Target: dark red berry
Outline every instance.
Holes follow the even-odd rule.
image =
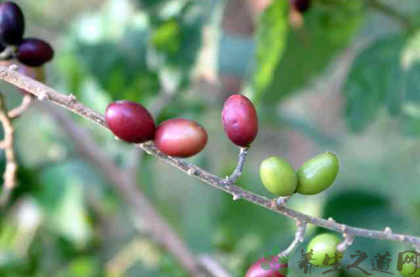
[[[311,0],[289,0],[291,1],[291,5],[295,8],[294,9],[301,13],[303,13],[307,11],[311,6]]]
[[[23,13],[17,4],[10,2],[5,2],[0,5],[0,39],[6,44],[14,45],[18,45],[22,40],[25,26]]]
[[[53,58],[54,54],[53,49],[50,44],[42,40],[34,38],[27,38],[29,39],[24,39],[18,48],[17,59],[22,63],[29,66],[36,67],[40,66],[49,61]]]
[[[123,100],[109,104],[105,113],[105,119],[111,131],[119,138],[124,141],[132,143],[141,143],[153,139],[156,129],[152,116],[141,104],[129,101]]]
[[[207,132],[205,130],[202,126],[195,122],[190,120],[177,118],[178,119],[171,119],[164,122],[159,125],[156,131],[155,140],[156,147],[162,152],[168,155],[172,156],[185,158],[193,156],[200,152],[206,145],[208,140]]]
[[[248,270],[245,276],[246,277],[285,277],[287,274],[288,269],[288,265],[287,262],[283,262],[278,256],[272,256],[267,259],[271,259],[272,260],[268,261],[264,258],[259,259],[259,260],[252,265]]]
[[[225,131],[229,139],[235,144],[242,147],[247,147],[253,142],[257,135],[258,131],[258,119],[256,111],[254,106],[250,100],[244,96],[239,94],[236,94],[229,97],[225,102],[224,107],[222,113],[222,124]]]

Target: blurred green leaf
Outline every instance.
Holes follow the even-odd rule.
[[[274,1],[274,3],[265,10],[258,25],[257,34],[256,66],[252,79],[252,93],[251,98],[256,104],[262,98],[265,91],[273,79],[276,66],[279,62],[283,54],[286,43],[288,26],[287,19],[287,13],[289,5],[287,1]]]
[[[351,1],[334,1],[334,5],[322,5],[314,2],[313,8],[304,16],[304,26],[289,32],[287,39],[287,45],[280,63],[273,74],[273,81],[267,90],[267,94],[264,98],[266,103],[273,103],[286,97],[292,93],[308,84],[311,79],[322,74],[329,63],[351,40],[358,30],[365,16],[364,1],[360,0],[355,0]]]
[[[270,263],[266,262],[261,262],[263,263],[260,263],[261,268],[265,270],[272,270],[272,267]]]
[[[58,165],[48,168],[42,172],[41,179],[43,184],[38,198],[48,217],[46,221],[50,229],[65,237],[79,247],[84,247],[91,237],[91,229],[87,219],[86,210],[84,205],[83,192],[82,186],[83,182],[74,172],[80,170],[78,163],[69,163]]]
[[[360,53],[354,62],[345,86],[346,108],[346,114],[349,125],[353,130],[358,131],[363,130],[374,118],[378,110],[382,107],[386,107],[391,115],[396,115],[408,120],[405,127],[410,126],[416,131],[419,117],[420,89],[418,78],[420,71],[420,32],[410,37],[406,37],[398,35],[385,38],[378,41],[369,46]]]

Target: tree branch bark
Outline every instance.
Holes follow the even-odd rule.
[[[248,191],[232,184],[227,184],[223,179],[181,159],[178,159],[164,154],[157,149],[151,141],[143,144],[135,144],[147,153],[156,157],[186,173],[216,188],[232,195],[236,199],[242,199],[272,211],[303,223],[307,223],[343,234],[356,237],[365,237],[374,239],[408,243],[416,247],[420,247],[420,238],[413,236],[401,234],[395,234],[388,228],[383,231],[365,229],[346,225],[335,221],[331,218],[327,220],[320,218],[310,216],[284,206],[277,206],[275,201]],[[0,78],[9,83],[25,90],[37,96],[39,100],[52,102],[89,120],[106,129],[107,127],[104,116],[86,107],[75,99],[74,96],[61,94],[46,86],[6,67],[0,65]],[[142,195],[134,195],[129,192],[126,196],[129,201],[141,205],[143,199]],[[123,185],[125,191],[131,192],[130,186],[125,183]],[[120,176],[124,181],[124,176]]]

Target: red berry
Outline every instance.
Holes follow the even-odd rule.
[[[123,100],[109,104],[105,113],[105,119],[111,131],[119,138],[124,141],[132,143],[141,143],[153,139],[156,129],[153,118],[147,110],[141,104],[129,101]]]
[[[298,12],[303,13],[307,11],[311,6],[311,0],[291,0],[291,4]]]
[[[248,270],[245,276],[246,277],[285,277],[287,274],[288,268],[288,264],[284,262],[282,262],[278,256],[271,256],[271,261],[267,261],[264,257],[260,259],[252,265]]]
[[[6,44],[14,45],[18,45],[22,40],[25,26],[23,13],[17,4],[10,2],[5,2],[0,5],[0,39]]]
[[[24,39],[18,48],[17,59],[22,63],[29,66],[36,67],[40,66],[49,61],[53,58],[54,54],[53,49],[50,44],[42,40],[34,38],[27,38],[29,39]]]
[[[256,111],[254,106],[250,100],[244,96],[239,94],[236,94],[229,97],[225,102],[224,107],[222,113],[222,121],[223,127],[229,139],[235,144],[242,147],[247,147],[253,142],[257,135],[258,131],[258,119]]]
[[[177,118],[168,120],[160,124],[157,129],[155,137],[155,145],[159,150],[167,155],[184,158],[193,156],[200,152],[206,145],[208,140],[207,132],[205,130],[202,126],[195,122],[190,120]]]

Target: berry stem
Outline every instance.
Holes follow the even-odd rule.
[[[357,237],[365,237],[373,239],[407,243],[416,248],[420,248],[420,237],[413,236],[395,233],[384,230],[373,230],[355,227],[336,222],[333,218],[325,219],[311,216],[292,209],[285,206],[276,206],[274,200],[253,193],[235,185],[226,185],[226,180],[214,175],[199,167],[184,160],[175,158],[164,154],[158,150],[151,141],[140,144],[135,144],[149,154],[154,156],[185,173],[190,173],[190,175],[218,189],[252,203],[297,221],[310,224],[339,233]],[[103,128],[108,129],[103,115],[96,112],[67,95],[59,93],[51,88],[41,83],[23,75],[5,66],[0,66],[0,79],[5,81],[34,95],[39,99],[53,103],[77,114],[95,123]],[[142,202],[137,200],[135,202]]]
[[[6,108],[3,95],[0,92],[0,121],[2,126],[4,130],[4,139],[0,143],[0,149],[4,149],[5,153],[6,162],[6,166],[5,171],[3,177],[4,180],[3,189],[0,196],[0,207],[2,208],[8,204],[11,194],[12,190],[16,187],[16,177],[18,166],[16,159],[14,148],[14,129]]]
[[[236,167],[232,174],[225,179],[225,183],[229,185],[234,184],[237,180],[241,176],[246,159],[248,152],[249,148],[240,147],[240,151],[238,157],[238,162]]]
[[[344,239],[343,240],[337,247],[337,251],[341,252],[342,253],[344,252],[353,244],[354,240],[354,236],[344,233],[343,236]]]
[[[297,230],[295,236],[294,240],[292,242],[289,247],[278,255],[279,258],[283,258],[287,260],[289,260],[292,255],[297,248],[304,242],[307,223],[296,221]]]

